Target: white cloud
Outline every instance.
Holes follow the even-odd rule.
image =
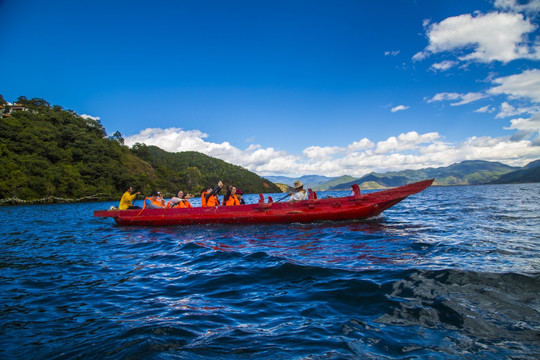
[[[404,151],[411,150],[415,149],[418,144],[427,143],[432,142],[440,137],[439,133],[434,132],[428,133],[421,135],[414,131],[412,131],[405,134],[403,133],[396,137],[393,136],[384,141],[378,142],[375,151],[378,154],[387,153],[391,151]]]
[[[308,158],[314,159],[315,158],[326,158],[328,157],[336,154],[343,151],[343,148],[335,146],[333,147],[328,147],[312,146],[303,150],[303,154]]]
[[[373,142],[366,138],[364,138],[359,141],[353,142],[352,144],[348,145],[347,150],[349,152],[355,152],[365,150],[374,147],[375,145]]]
[[[508,11],[517,12],[532,13],[536,13],[540,12],[540,0],[531,0],[524,4],[520,3],[516,0],[495,0],[494,6],[503,10]]]
[[[498,138],[483,137],[479,138],[474,137],[458,144],[450,144],[442,141],[440,134],[433,132],[421,134],[415,131],[393,136],[376,144],[366,137],[345,146],[331,146],[325,147],[314,145],[307,148],[300,154],[293,154],[270,147],[266,149],[253,143],[243,150],[235,147],[227,142],[215,143],[208,141],[208,135],[198,130],[184,130],[179,128],[159,129],[147,129],[125,139],[125,143],[130,146],[137,142],[158,146],[166,151],[177,152],[191,150],[203,153],[243,167],[261,175],[281,175],[298,176],[306,174],[317,174],[331,176],[349,175],[359,177],[373,171],[383,172],[444,166],[464,160],[477,159],[499,161],[514,165],[521,165],[528,160],[540,158],[540,146],[528,138],[539,128],[539,117],[528,119],[523,118],[512,120],[510,128],[526,135]]]
[[[519,74],[498,78],[493,80],[493,83],[500,85],[489,90],[489,93],[496,95],[503,94],[507,95],[512,99],[521,98],[525,98],[536,102],[540,102],[540,70],[536,69],[531,70],[527,70]]]
[[[461,100],[457,102],[451,103],[451,106],[458,106],[466,104],[485,98],[488,95],[481,93],[477,93],[471,92],[466,94],[452,93],[445,92],[443,93],[439,93],[434,96],[430,99],[426,99],[427,102],[430,103],[442,101],[448,101]]]
[[[540,113],[536,113],[531,117],[527,119],[523,118],[511,119],[511,125],[505,129],[512,129],[540,133]]]
[[[400,106],[393,107],[391,110],[392,113],[396,112],[406,110],[410,108],[409,106],[399,105]]]
[[[539,54],[526,43],[526,34],[533,32],[537,27],[519,13],[505,13],[493,12],[474,16],[467,14],[448,18],[438,23],[433,24],[426,29],[429,45],[421,52],[414,55],[413,60],[417,61],[422,60],[433,54],[458,50],[467,53],[457,59],[463,61],[472,60],[487,63],[494,61],[500,61],[504,63],[517,59],[526,58],[539,59]]]
[[[434,70],[442,71],[446,71],[453,67],[457,65],[459,63],[456,61],[450,61],[446,60],[439,63],[436,63],[431,66]]]
[[[482,113],[491,113],[495,111],[496,109],[490,105],[489,105],[482,107],[476,110],[475,111],[475,112]]]
[[[397,51],[387,51],[385,52],[385,56],[397,56],[400,52],[400,50],[395,50]]]
[[[83,114],[79,116],[85,119],[89,119],[91,120],[98,121],[102,118],[98,117],[97,117],[85,114]]]
[[[538,106],[526,107],[520,107],[516,108],[508,103],[509,102],[503,102],[500,107],[500,111],[496,116],[496,118],[503,118],[515,116],[523,114],[534,114],[540,112],[540,107]]]

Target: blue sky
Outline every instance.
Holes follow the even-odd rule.
[[[120,131],[129,145],[139,141],[171,151],[196,150],[246,168],[261,175],[363,175],[369,172],[445,166],[458,161],[480,159],[521,166],[540,157],[540,1],[482,0],[280,1],[74,1],[0,0],[0,70],[0,93],[11,103],[21,96],[41,98],[85,116],[99,118],[109,134]]]

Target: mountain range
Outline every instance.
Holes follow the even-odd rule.
[[[344,176],[332,178],[321,176],[311,175],[298,178],[269,176],[265,178],[271,181],[292,186],[295,180],[303,181],[305,188],[311,188],[316,191],[333,190],[348,190],[355,182],[365,189],[371,189],[395,187],[426,179],[435,179],[434,184],[439,186],[515,183],[540,182],[540,160],[536,160],[521,168],[509,166],[498,162],[475,160],[473,161],[465,161],[445,167],[420,169],[416,170],[405,170],[396,172],[378,173],[373,172],[359,178],[355,178],[351,176]]]

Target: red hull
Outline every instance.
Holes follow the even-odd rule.
[[[262,195],[260,203],[247,205],[210,207],[198,207],[182,209],[108,210],[94,211],[94,217],[111,217],[120,225],[134,225],[157,226],[218,223],[227,224],[285,223],[322,221],[323,220],[343,220],[364,219],[376,216],[411,195],[422,191],[432,184],[433,179],[431,179],[395,188],[362,195],[357,185],[353,186],[354,195],[345,197],[317,199],[316,194],[310,192],[310,199],[294,203],[282,202],[278,203],[268,202],[264,203]]]

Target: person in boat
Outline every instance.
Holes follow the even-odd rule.
[[[236,195],[241,205],[245,205],[245,202],[243,198],[243,193],[241,189],[237,189],[236,191]]]
[[[185,208],[191,208],[192,206],[190,202],[189,201],[190,198],[192,198],[192,195],[188,193],[189,194],[184,194],[181,200]]]
[[[169,201],[166,206],[168,208],[190,208],[192,207],[188,199],[192,196],[190,194],[186,194],[181,190],[179,190],[175,196],[169,200]]]
[[[236,187],[230,185],[229,189],[223,199],[222,205],[225,206],[229,206],[240,205],[240,202],[236,194],[238,192],[237,191]]]
[[[205,207],[207,206],[206,201],[206,195],[210,193],[212,190],[211,188],[207,187],[206,187],[202,189],[200,194],[201,198],[201,207]]]
[[[210,190],[210,188],[207,189],[201,193],[201,205],[202,207],[206,207],[219,206],[220,202],[219,201],[219,197],[218,195],[223,185],[222,181],[219,181],[217,185],[217,186]]]
[[[165,208],[165,207],[158,199],[158,192],[152,192],[149,197],[146,197],[144,201],[144,205],[143,209],[154,209]]]
[[[306,200],[308,198],[308,194],[306,190],[303,189],[303,185],[301,181],[299,180],[298,180],[294,182],[294,192],[291,192],[289,202],[293,202],[302,200]]]
[[[158,196],[157,195],[157,200],[164,208],[166,205],[166,203],[163,196],[161,192],[157,192]]]
[[[140,192],[133,193],[133,189],[132,186],[128,186],[125,191],[125,192],[122,196],[119,205],[119,209],[121,210],[134,209],[140,209],[140,207],[132,205],[138,194],[139,196]]]

